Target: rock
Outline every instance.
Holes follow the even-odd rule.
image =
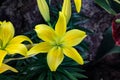
[[[89,44],[90,45],[89,48],[89,54],[90,54],[89,56],[90,60],[93,60],[96,54],[96,52],[103,38],[103,34],[106,29],[110,27],[111,27],[112,19],[113,19],[113,15],[108,14],[107,12],[98,6],[94,3],[94,0],[83,0],[83,5],[81,13],[82,13],[89,17],[89,21],[80,25],[81,26],[86,28],[93,32],[93,34],[88,34],[87,40],[86,40]]]
[[[39,12],[36,2],[36,0],[14,0],[16,1],[10,0],[5,0],[5,2],[4,0],[2,4],[1,2],[0,11],[0,19],[1,21],[5,20],[10,21],[13,23],[16,30],[16,34],[22,34],[28,31],[34,30],[33,29],[35,25],[40,23],[44,23],[44,22]]]

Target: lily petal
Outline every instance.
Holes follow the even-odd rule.
[[[31,43],[32,45],[32,42],[28,37],[23,35],[20,35],[15,37],[8,43],[11,44],[19,44],[25,41],[27,41]]]
[[[71,58],[78,63],[82,65],[84,64],[83,58],[82,58],[75,48],[70,47],[67,47],[63,48],[63,50],[64,54],[70,58]]]
[[[61,12],[59,12],[59,18],[56,24],[55,28],[55,32],[56,32],[58,36],[63,36],[65,34],[66,30],[66,20],[64,14]]]
[[[27,49],[25,45],[23,44],[11,44],[7,45],[8,46],[4,49],[10,54],[16,54],[16,53],[20,54],[24,56],[26,56],[27,52]]]
[[[66,45],[71,46],[76,46],[77,45],[87,36],[85,32],[80,30],[74,29],[69,31],[65,34],[65,35],[63,39],[64,40]]]
[[[50,15],[49,8],[47,4],[46,0],[37,0],[38,7],[41,14],[46,22],[49,22],[50,20]]]
[[[63,15],[64,14],[66,19],[66,23],[68,23],[70,19],[71,15],[71,1],[69,0],[64,0],[62,10]]]
[[[54,41],[55,36],[55,32],[52,28],[47,25],[43,24],[39,24],[41,25],[36,25],[35,28],[36,33],[37,31],[37,36],[44,41],[49,42]]]
[[[1,39],[0,40],[0,48],[2,49],[3,46],[2,45],[3,43]]]
[[[14,34],[14,28],[12,23],[10,22],[8,22],[4,21],[0,26],[0,39],[2,40],[3,44],[2,43],[3,49],[9,41],[13,38]]]
[[[0,22],[0,26],[2,24],[1,20]]]
[[[35,55],[39,53],[45,53],[49,51],[52,47],[49,43],[45,42],[42,42],[38,44],[33,47],[27,52],[27,56]]]
[[[4,59],[7,54],[7,52],[2,50],[0,50],[0,66],[1,66]]]
[[[79,13],[81,9],[82,0],[74,0],[77,12]]]
[[[59,47],[53,47],[49,52],[47,56],[47,62],[49,67],[51,71],[56,71],[57,67],[60,65],[64,58],[64,56],[61,48]]]
[[[17,73],[18,71],[14,68],[6,64],[2,63],[2,65],[0,67],[0,73],[2,73],[8,70],[10,70]]]

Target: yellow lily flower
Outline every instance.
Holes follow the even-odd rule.
[[[36,25],[35,30],[37,33],[38,37],[44,41],[45,42],[42,42],[33,47],[29,50],[27,54],[28,56],[35,55],[39,53],[47,53],[48,51],[47,58],[47,62],[49,67],[51,71],[56,71],[57,67],[60,65],[64,58],[64,55],[69,56],[67,57],[71,58],[81,65],[85,63],[84,62],[82,58],[75,48],[72,47],[75,46],[79,44],[86,36],[86,33],[83,31],[76,29],[71,30],[67,32],[66,31],[66,20],[64,14],[60,12],[59,14],[59,18],[55,26],[55,30],[53,30],[50,26],[43,24]]]
[[[50,22],[50,15],[49,8],[47,4],[46,0],[37,0],[38,7],[41,14],[46,22]]]
[[[82,0],[74,0],[77,12],[79,13],[81,9]]]
[[[17,73],[18,71],[14,68],[6,64],[2,63],[2,65],[0,67],[0,74],[8,70],[10,70]]]
[[[66,19],[66,23],[68,23],[70,19],[71,15],[71,1],[69,0],[64,0],[62,10],[63,15],[64,14]]]
[[[33,42],[27,37],[23,35],[21,35],[14,37],[14,33],[15,33],[13,25],[11,22],[9,22],[3,21],[5,22],[0,22],[0,69],[3,65],[4,66],[8,67],[8,69],[12,69],[11,68],[4,64],[2,64],[4,59],[7,54],[14,54],[18,53],[24,56],[26,56],[27,49],[25,45],[21,43],[24,41],[29,41],[31,43]]]
[[[66,19],[66,23],[68,23],[70,19],[71,15],[71,1],[69,0],[64,0],[62,10],[63,15],[64,14]],[[82,1],[80,0],[74,0],[77,12],[79,13],[81,9],[81,5]]]

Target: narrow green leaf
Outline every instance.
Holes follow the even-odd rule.
[[[52,72],[48,71],[47,76],[47,80],[53,80],[52,77]]]
[[[106,56],[104,55],[108,54],[109,51],[113,48],[115,44],[112,37],[112,32],[110,27],[106,32],[105,32],[103,37],[104,37],[101,43],[101,44],[98,49],[96,53],[96,55],[95,59],[98,60],[102,58],[104,57],[102,56]]]
[[[95,1],[98,5],[104,9],[109,13],[115,15],[116,15],[116,13],[111,7],[108,3],[109,3],[108,0],[107,1],[105,0],[95,0]]]
[[[62,75],[62,80],[71,80],[68,78],[64,75]]]
[[[2,75],[0,75],[0,80],[15,80],[10,77]]]
[[[56,72],[52,74],[54,75],[53,76],[55,80],[63,80],[63,78],[62,74],[58,73],[60,72]]]
[[[80,73],[78,73],[74,72],[73,74],[72,72],[72,75],[77,77],[78,78],[88,78],[88,77]]]
[[[41,73],[38,79],[39,80],[44,80],[46,76],[46,72],[42,72],[44,73]]]
[[[66,70],[62,69],[58,69],[58,71],[65,75],[67,77],[71,80],[79,80],[69,72]]]
[[[108,52],[109,54],[120,53],[120,46],[115,46]]]
[[[79,67],[68,67],[68,69],[71,73],[72,71],[75,72],[85,72],[85,70],[84,70]]]
[[[120,1],[118,0],[113,0],[116,2],[119,4],[120,4]]]
[[[113,10],[117,13],[120,13],[120,4],[118,3],[114,0],[109,0],[110,5]],[[120,2],[120,1],[119,0],[119,2]]]

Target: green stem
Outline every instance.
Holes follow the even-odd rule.
[[[116,23],[120,23],[120,19],[116,19],[115,21]]]
[[[118,0],[113,0],[116,2],[119,4],[120,4],[120,1]]]
[[[49,26],[53,28],[50,22],[47,22]]]
[[[26,57],[16,58],[4,59],[6,60],[2,63],[7,63],[14,60],[20,60],[32,57],[33,56],[30,56]]]
[[[51,4],[51,0],[49,0],[49,6]]]

